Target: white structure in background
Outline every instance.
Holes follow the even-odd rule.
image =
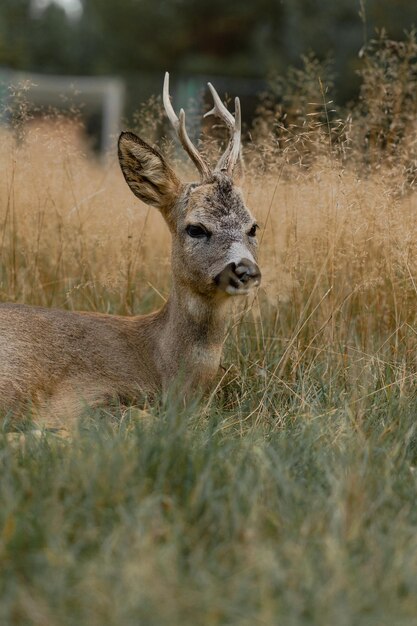
[[[81,0],[31,0],[31,9],[32,13],[36,16],[43,12],[50,4],[55,4],[63,8],[70,19],[76,20],[82,15],[83,8]]]
[[[93,125],[99,151],[103,154],[113,147],[120,130],[120,124],[124,102],[124,83],[121,79],[106,77],[58,76],[0,70],[0,105],[3,110],[12,109],[11,86],[28,85],[29,87],[25,93],[25,98],[30,109],[39,114],[44,110],[53,109],[62,112],[78,109],[88,128],[88,121],[92,119],[98,122]]]

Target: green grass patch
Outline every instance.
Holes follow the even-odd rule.
[[[389,400],[380,392],[358,421],[348,406],[322,413],[271,419],[248,423],[247,416],[236,410],[225,416],[213,405],[209,411],[190,414],[164,407],[145,417],[132,409],[111,417],[102,415],[82,422],[70,441],[48,431],[40,435],[3,435],[0,439],[0,593],[0,623],[4,625],[94,625],[271,624],[299,625],[316,624],[395,625],[416,624],[417,558],[417,428],[415,420],[416,398],[401,399],[395,394]]]

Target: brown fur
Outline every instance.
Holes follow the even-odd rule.
[[[94,313],[72,312],[11,304],[0,304],[0,408],[4,413],[18,414],[30,405],[43,417],[62,419],[79,415],[85,406],[104,404],[114,397],[138,403],[145,396],[167,390],[176,379],[182,382],[181,395],[204,390],[214,377],[219,365],[227,314],[227,304],[230,298],[218,276],[233,276],[233,293],[245,293],[259,282],[259,272],[255,282],[249,274],[246,284],[239,282],[234,271],[239,262],[238,257],[231,259],[231,250],[238,250],[235,254],[254,258],[256,243],[247,233],[254,221],[244,204],[240,193],[226,174],[216,173],[202,184],[183,185],[161,155],[132,133],[122,133],[119,143],[119,159],[125,179],[136,196],[159,209],[165,218],[173,237],[172,265],[173,269],[173,286],[169,301],[162,309],[149,315],[129,318]],[[193,238],[186,231],[190,223],[203,225],[211,233],[207,240]],[[249,261],[250,266],[257,269],[255,262]]]

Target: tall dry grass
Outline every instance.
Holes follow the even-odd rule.
[[[315,393],[314,372],[321,371],[326,383],[355,396],[355,400],[387,385],[406,390],[413,386],[416,361],[417,198],[402,159],[382,161],[378,145],[378,167],[374,170],[364,161],[361,140],[353,141],[352,119],[329,121],[329,106],[322,80],[316,86],[323,103],[312,103],[313,117],[300,127],[295,124],[283,141],[281,121],[275,126],[255,127],[253,143],[249,145],[243,190],[247,203],[262,226],[259,237],[263,284],[255,301],[236,313],[227,344],[226,366],[236,370],[233,379],[246,380],[234,366],[240,362],[242,341],[251,347],[244,351],[247,370],[264,389],[264,395],[294,392],[301,401]],[[114,154],[101,164],[84,146],[77,125],[59,117],[46,123],[35,119],[25,125],[19,121],[19,133],[3,131],[0,161],[0,292],[2,300],[49,306],[124,314],[144,313],[162,304],[169,294],[170,246],[168,231],[157,211],[140,203],[127,189]],[[343,127],[336,142],[331,129]],[[296,158],[300,151],[308,156],[307,161]]]

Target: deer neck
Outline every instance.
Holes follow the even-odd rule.
[[[225,300],[218,300],[201,296],[193,292],[185,286],[174,283],[169,299],[162,312],[163,316],[163,330],[160,336],[160,349],[168,376],[168,380],[174,378],[180,371],[187,375],[188,383],[203,387],[210,382],[215,375],[219,367],[227,320],[227,306]]]

